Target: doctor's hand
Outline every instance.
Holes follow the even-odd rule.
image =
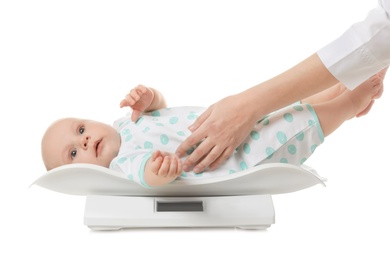
[[[176,149],[176,154],[181,158],[191,148],[199,144],[193,152],[185,161],[183,165],[183,171],[189,171],[194,166],[193,171],[197,173],[201,172],[207,168],[214,169],[221,165],[234,151],[244,140],[248,135],[257,121],[258,117],[254,108],[247,104],[247,99],[244,92],[236,95],[227,97],[210,106],[206,111],[202,113],[199,117],[188,129],[193,133]]]

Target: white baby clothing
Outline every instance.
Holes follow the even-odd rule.
[[[232,174],[263,163],[280,162],[301,165],[324,140],[323,134],[315,112],[310,105],[295,104],[270,114],[257,123],[248,137],[235,151],[228,160],[217,169],[197,174],[193,172],[183,172],[178,179],[190,181],[194,179],[205,178],[211,178],[223,175]],[[121,146],[118,156],[111,161],[110,168],[123,173],[130,179],[144,186],[149,187],[144,179],[144,168],[153,151],[158,150],[174,153],[176,149],[191,133],[188,128],[205,109],[198,107],[177,107],[153,111],[142,115],[135,123],[131,121],[130,114],[116,121],[114,125],[121,137]],[[193,149],[186,153],[192,153]]]

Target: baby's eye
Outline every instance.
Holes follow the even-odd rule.
[[[75,158],[77,154],[77,150],[75,149],[73,149],[70,153],[71,160],[72,159],[74,159]]]
[[[85,129],[84,125],[83,127],[82,125],[79,129],[79,133],[82,134],[84,133]]]

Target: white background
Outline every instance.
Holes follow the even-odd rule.
[[[258,1],[82,1],[15,1],[0,2],[0,49],[1,175],[0,235],[2,243],[0,253],[0,259],[132,259],[146,256],[150,259],[260,259],[354,259],[389,259],[390,209],[388,130],[389,92],[379,99],[368,116],[348,121],[325,142],[307,162],[328,180],[327,187],[316,186],[299,192],[273,196],[276,213],[276,224],[266,231],[255,232],[230,229],[147,229],[112,232],[93,232],[83,225],[84,197],[64,195],[29,185],[45,172],[40,156],[40,139],[47,126],[55,119],[65,116],[75,116],[99,120],[110,123],[128,110],[119,110],[118,103],[130,89],[140,83],[158,88],[166,95],[169,105],[194,105],[207,106],[228,95],[236,93],[270,78],[294,65],[337,37],[353,23],[362,20],[368,11],[376,6],[376,0],[341,0],[319,1],[300,0]]]

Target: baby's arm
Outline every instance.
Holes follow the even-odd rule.
[[[152,111],[157,109],[166,108],[166,102],[164,96],[158,91],[152,88],[148,88],[142,85],[138,85],[138,86],[132,89],[120,103],[120,108],[127,106],[132,107],[133,111],[131,119],[135,122],[140,116],[143,112],[147,112]]]
[[[145,166],[144,179],[149,186],[161,186],[167,184],[171,182],[181,175],[182,171],[182,161],[174,154],[158,151],[155,151],[147,162]]]

